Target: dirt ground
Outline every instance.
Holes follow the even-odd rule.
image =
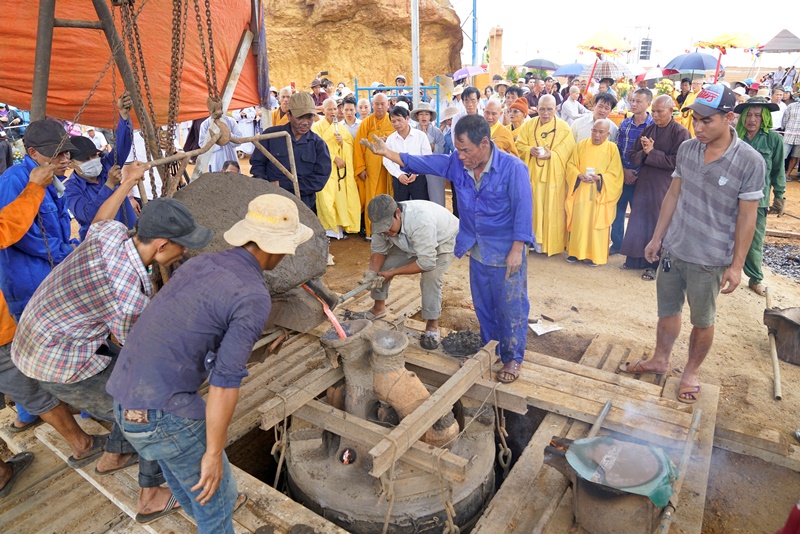
[[[640,271],[620,270],[624,257],[612,256],[608,265],[593,268],[579,264],[566,264],[564,254],[547,258],[531,254],[528,259],[528,279],[532,318],[544,315],[555,319],[564,329],[538,338],[529,331],[528,348],[567,359],[577,360],[595,334],[610,333],[623,339],[642,342],[651,350],[655,343],[656,309],[655,283],[640,280]],[[701,381],[721,386],[719,414],[778,429],[794,444],[793,430],[799,427],[800,397],[796,384],[800,383],[800,367],[781,362],[783,401],[772,400],[773,376],[766,328],[761,322],[766,300],[749,290],[744,274],[742,285],[730,295],[720,295],[714,345],[701,370]],[[774,532],[783,524],[793,503],[800,499],[800,474],[751,458],[715,449],[706,512],[704,532]],[[479,329],[470,298],[467,257],[454,261],[444,278],[442,326],[453,329]],[[347,240],[331,242],[330,251],[334,256],[335,265],[328,268],[324,279],[333,290],[342,292],[352,289],[369,265],[369,243],[353,234]],[[782,308],[800,306],[800,284],[790,278],[774,274],[765,267],[765,282],[773,293],[774,305]],[[686,362],[690,327],[687,314],[670,366],[679,374]],[[767,229],[800,232],[800,219],[770,215]],[[793,181],[787,185],[787,212],[800,217],[800,183]],[[768,242],[800,244],[798,240],[768,238]]]

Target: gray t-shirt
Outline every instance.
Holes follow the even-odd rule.
[[[686,140],[679,148],[673,178],[682,180],[678,202],[664,240],[664,248],[684,261],[709,266],[726,266],[732,263],[735,231],[739,200],[756,201],[763,197],[766,169],[764,159],[758,152],[738,138],[735,131],[731,128],[733,140],[724,154],[718,159],[706,165],[703,158],[707,146],[696,139]]]

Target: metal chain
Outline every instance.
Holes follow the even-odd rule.
[[[216,86],[212,84],[211,75],[205,43],[199,0],[193,0],[199,38],[199,42],[201,50],[201,56],[203,60],[208,93],[209,97],[215,98],[217,95]]]
[[[211,66],[212,81],[213,83],[213,97],[218,100],[219,97],[217,79],[216,75],[215,58],[214,45],[213,41],[212,28],[211,13],[210,0],[205,0],[205,7],[206,21],[208,36],[209,51]]]
[[[50,268],[51,272],[54,269],[55,265],[54,259],[53,259],[47,236],[41,215],[37,215],[38,226],[39,226],[41,232],[45,247]]]
[[[495,403],[496,417],[496,423],[500,441],[498,445],[498,461],[503,469],[503,479],[507,478],[511,467],[512,451],[508,446],[506,440],[508,433],[505,427],[505,419],[504,410],[497,407],[497,403]]]

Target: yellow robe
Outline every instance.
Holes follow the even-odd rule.
[[[536,241],[541,247],[541,251],[549,256],[562,253],[566,247],[567,239],[565,204],[567,193],[566,171],[568,162],[574,151],[575,144],[569,124],[557,117],[544,125],[539,125],[539,117],[526,121],[521,127],[515,143],[522,160],[528,166],[533,198],[533,228]],[[540,160],[530,155],[531,148],[538,146],[550,147],[552,140],[551,158],[547,160]],[[555,126],[556,132],[543,139],[541,134],[552,131]]]
[[[360,199],[355,177],[353,160],[354,150],[354,139],[345,126],[341,124],[336,125],[323,119],[312,125],[311,130],[322,138],[326,143],[330,152],[332,167],[330,177],[324,188],[317,193],[317,213],[324,229],[336,231],[340,225],[348,233],[357,233],[360,229],[360,216],[361,212]],[[334,161],[338,157],[345,161],[345,168],[340,170]],[[337,126],[343,142],[341,146],[336,140]],[[344,174],[344,179],[339,179],[340,174]]]
[[[491,135],[491,139],[500,150],[518,157],[520,156],[515,145],[513,136],[507,127],[496,121],[495,125],[490,128]]]
[[[272,111],[272,126],[277,126],[284,125],[289,123],[289,114],[288,112],[281,117],[280,114],[280,108],[276,108],[276,109]]]
[[[569,161],[566,174],[568,195],[565,203],[567,216],[567,229],[570,233],[567,249],[569,256],[574,256],[581,260],[588,259],[597,264],[606,264],[608,259],[611,226],[616,216],[616,205],[623,189],[623,173],[620,155],[616,144],[608,141],[595,146],[590,138],[580,142]],[[579,182],[579,186],[575,189],[578,174],[585,174],[587,168],[595,168],[595,174],[602,174],[602,189],[598,192],[596,183]]]
[[[366,208],[370,200],[380,194],[393,194],[391,182],[391,176],[383,165],[383,158],[374,154],[366,147],[360,144],[361,139],[368,139],[371,143],[373,134],[385,138],[395,131],[387,113],[381,121],[377,120],[374,114],[370,114],[360,125],[356,135],[354,151],[354,163],[356,179],[360,196],[360,203],[361,209],[364,215],[366,235],[371,237],[371,225],[369,219],[366,215]],[[357,176],[366,169],[367,175],[367,180],[362,180]]]
[[[693,127],[692,112],[693,111],[689,110],[681,113],[681,119],[680,123],[688,130],[692,138],[696,136]],[[682,109],[691,105],[695,102],[697,94],[690,92],[687,96],[681,108]]]

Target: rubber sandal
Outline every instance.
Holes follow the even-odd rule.
[[[105,471],[99,471],[95,466],[95,474],[99,476],[104,476],[109,475],[127,468],[133,465],[138,464],[139,458],[137,453],[133,453],[131,457],[122,466]]]
[[[67,461],[69,467],[76,469],[80,468],[90,463],[103,454],[107,436],[93,435],[93,444],[90,450],[90,454],[84,458],[76,459],[72,454]]]
[[[624,362],[619,365],[618,370],[622,373],[638,375],[645,374],[664,374],[668,371],[661,372],[643,369],[642,363],[647,360],[637,359],[635,361],[629,362]]]
[[[507,384],[515,381],[519,377],[521,364],[513,359],[512,361],[505,363],[501,369],[497,373],[497,379],[499,382]],[[510,379],[502,377],[505,375],[509,375],[513,377]]]
[[[135,517],[135,521],[140,524],[147,524],[160,518],[171,514],[181,509],[174,494],[170,494],[170,497],[163,510],[156,512],[146,514],[142,513],[137,513]]]
[[[242,497],[244,498],[243,499],[240,503],[236,505],[233,511],[233,515],[234,514],[247,504],[248,500],[249,502],[249,497],[247,493],[241,492],[237,494],[237,501]]]
[[[677,398],[678,401],[687,404],[694,404],[700,399],[701,388],[700,384],[695,386],[681,386],[678,391]],[[694,395],[694,399],[681,397],[687,394]]]
[[[378,314],[377,315],[368,310],[364,311],[356,312],[351,313],[348,319],[356,320],[360,319],[364,319],[372,321],[382,318],[386,316],[386,312]]]
[[[437,332],[426,331],[421,335],[420,340],[420,345],[423,349],[430,350],[434,350],[438,348],[440,338],[440,334]]]
[[[14,434],[20,433],[30,429],[37,426],[43,422],[38,416],[33,422],[27,423],[21,427],[16,426],[13,421],[7,426],[7,431]]]
[[[33,452],[26,451],[17,454],[6,460],[6,464],[12,467],[13,471],[12,475],[5,485],[0,491],[0,500],[8,496],[13,488],[14,484],[25,470],[33,463],[34,457]]]

